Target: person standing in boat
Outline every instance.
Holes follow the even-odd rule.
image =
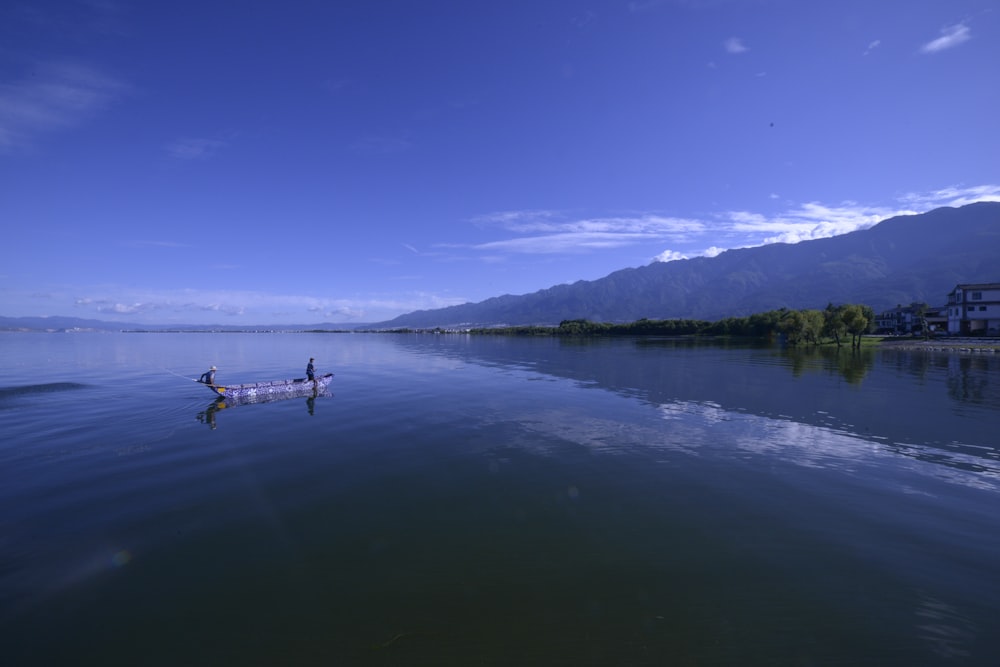
[[[310,358],[306,368],[306,374],[309,381],[315,382],[315,375],[314,358]]]
[[[198,381],[198,382],[210,385],[214,385],[214,378],[217,368],[213,365],[209,370],[202,374]]]

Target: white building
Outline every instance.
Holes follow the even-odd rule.
[[[1000,336],[1000,283],[983,283],[981,284],[959,284],[948,294],[947,314],[948,334]]]
[[[909,306],[898,306],[893,309],[879,313],[876,317],[876,332],[884,334],[905,334],[920,333],[922,329],[922,314],[927,311],[928,305],[921,303],[914,303]]]

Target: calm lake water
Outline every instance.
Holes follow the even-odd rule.
[[[1000,355],[890,351],[803,352],[644,340],[559,340],[420,335],[296,334],[1,334],[0,359],[0,662],[12,665],[1000,665]],[[329,394],[256,404],[221,404],[192,379],[216,363],[219,384],[301,376],[310,355],[321,372],[336,372]]]

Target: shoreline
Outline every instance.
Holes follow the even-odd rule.
[[[877,343],[878,347],[905,350],[956,352],[993,354],[1000,353],[1000,338],[963,338],[949,339],[945,338],[896,340],[884,338]]]

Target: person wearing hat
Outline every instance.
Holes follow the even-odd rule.
[[[217,369],[214,364],[209,370],[202,374],[198,381],[198,382],[207,384],[214,385],[214,379],[215,373]]]

